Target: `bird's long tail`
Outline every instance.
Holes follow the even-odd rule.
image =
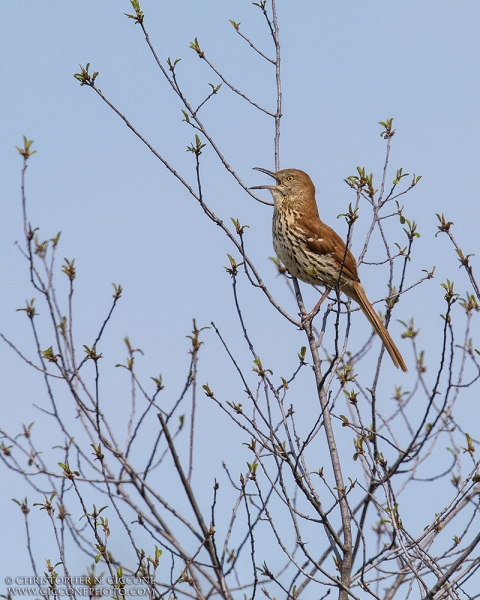
[[[348,295],[358,303],[363,312],[382,341],[395,366],[405,372],[408,370],[404,360],[400,352],[396,346],[390,335],[367,298],[362,285],[358,282],[351,282],[353,283],[352,287],[348,290]]]

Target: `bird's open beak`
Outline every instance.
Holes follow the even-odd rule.
[[[257,167],[253,169],[264,173],[275,179],[278,184],[278,180],[277,177],[275,173],[263,168]],[[270,189],[277,187],[273,185],[261,185],[259,186],[255,186],[248,188],[251,189],[267,189],[272,190]]]

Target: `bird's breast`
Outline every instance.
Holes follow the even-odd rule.
[[[332,253],[325,253],[313,251],[309,248],[308,241],[312,241],[301,226],[302,215],[298,214],[293,210],[274,210],[272,229],[274,250],[291,275],[307,283],[315,285],[324,285],[334,288],[338,287],[338,269]]]

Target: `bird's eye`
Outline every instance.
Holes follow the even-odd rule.
[[[289,181],[293,181],[295,179],[293,175],[291,175],[287,177],[288,182]]]

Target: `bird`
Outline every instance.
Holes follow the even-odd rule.
[[[257,167],[254,169],[271,176],[276,184],[255,186],[249,189],[269,189],[273,197],[274,207],[272,230],[274,249],[278,257],[292,276],[308,284],[324,286],[333,290],[340,290],[357,303],[381,340],[396,367],[407,373],[407,366],[401,354],[387,330],[368,299],[358,274],[356,260],[340,236],[320,218],[315,196],[315,187],[309,175],[300,169],[285,169],[274,172]]]

